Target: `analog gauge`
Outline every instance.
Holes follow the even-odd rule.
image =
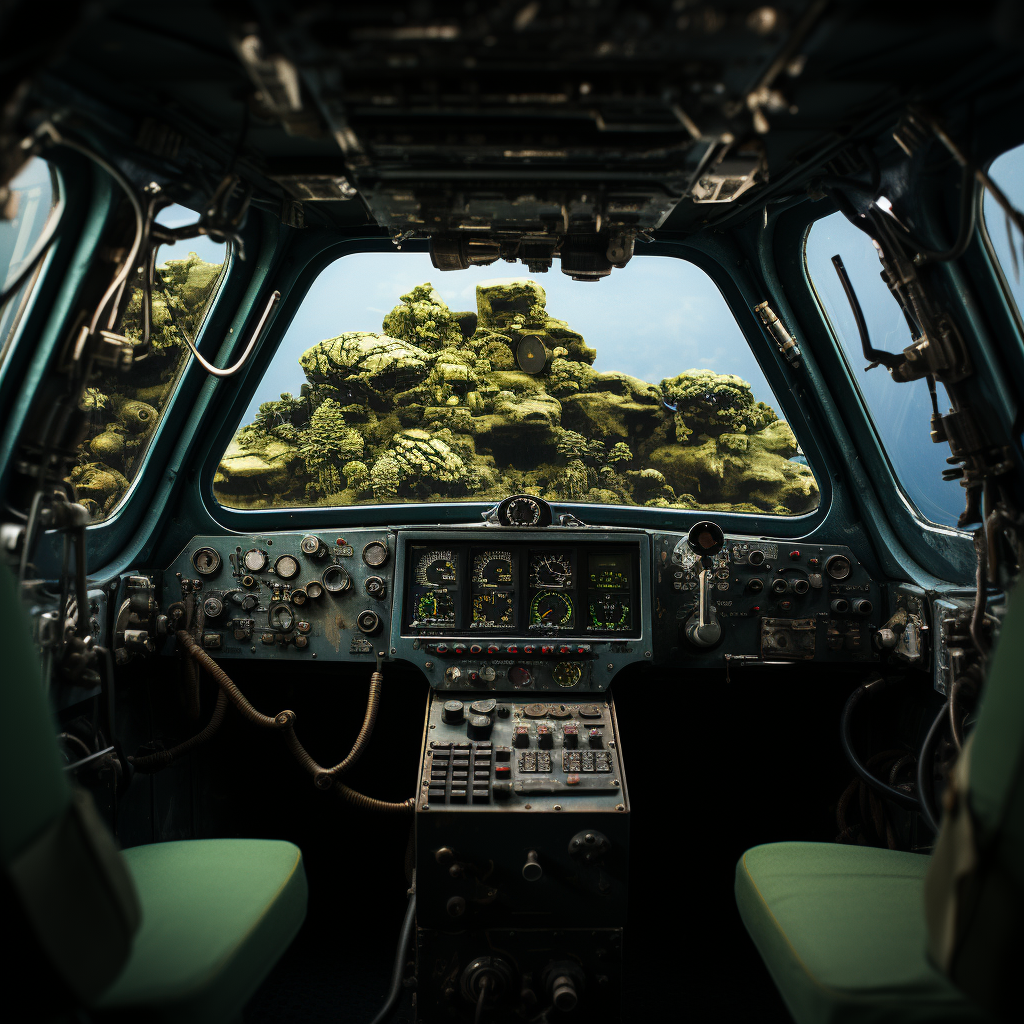
[[[267,563],[267,555],[264,551],[257,549],[251,549],[244,554],[243,559],[244,568],[249,572],[253,573],[262,571],[265,567]]]
[[[556,683],[561,687],[566,688],[570,688],[578,684],[582,675],[582,667],[578,664],[571,662],[559,662],[553,669],[552,675]],[[557,717],[566,717],[564,716],[554,716]]]
[[[346,570],[340,565],[334,564],[327,567],[322,574],[322,585],[329,593],[336,594],[344,592],[351,586],[351,578]],[[307,586],[307,594],[310,592]]]
[[[378,567],[383,565],[387,562],[389,553],[386,544],[380,541],[372,541],[363,548],[362,557],[366,564],[373,567]]]
[[[274,570],[277,576],[283,579],[290,579],[298,575],[300,568],[298,560],[294,556],[286,554],[279,557],[274,564]]]
[[[602,594],[592,599],[589,604],[589,616],[588,626],[594,629],[612,631],[620,631],[630,628],[630,607],[628,598],[623,596],[608,594]]]
[[[221,556],[215,549],[208,547],[204,547],[195,551],[192,556],[192,563],[197,572],[203,575],[211,575],[217,572],[221,565]]]
[[[573,571],[570,556],[558,554],[535,554],[531,560],[530,573],[530,586],[539,589],[570,589],[573,585]]]
[[[433,589],[425,592],[416,599],[415,606],[415,617],[417,622],[421,624],[438,625],[454,625],[455,619],[455,605],[452,595],[444,589]]]
[[[318,582],[313,581],[307,584],[304,589],[308,598],[312,600],[320,598],[323,592],[323,586]]]
[[[474,595],[472,624],[476,627],[486,626],[503,627],[510,627],[514,626],[513,594],[505,592],[490,592]]]
[[[268,614],[269,625],[272,630],[279,633],[290,632],[295,626],[295,616],[293,610],[286,602],[276,602],[270,606]]]
[[[513,557],[511,552],[494,550],[476,554],[473,560],[472,579],[475,589],[512,586],[514,579]]]
[[[291,592],[290,598],[292,603],[298,606],[304,605],[309,597],[303,588],[299,588]]]
[[[457,566],[455,557],[450,550],[428,551],[419,557],[416,567],[415,576],[415,582],[421,586],[436,587],[449,587],[457,584]]]
[[[563,593],[548,591],[542,591],[534,596],[530,606],[530,624],[559,628],[570,627],[573,621],[573,606],[569,596]]]
[[[831,578],[838,581],[845,580],[851,575],[852,567],[850,560],[846,556],[837,554],[828,558],[825,563],[825,571]]]
[[[538,524],[541,518],[541,506],[537,500],[528,496],[519,496],[512,499],[506,509],[505,513],[510,525],[521,526],[534,526]]]

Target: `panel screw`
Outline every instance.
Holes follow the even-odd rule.
[[[553,810],[556,811],[561,811],[562,809],[561,805],[557,804],[553,805]]]
[[[614,808],[618,811],[624,811],[624,806],[623,804],[619,804]]]

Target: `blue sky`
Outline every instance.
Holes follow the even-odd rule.
[[[350,330],[381,332],[383,318],[412,286],[430,281],[453,310],[476,310],[475,287],[490,280],[533,277],[546,289],[548,313],[567,322],[597,350],[596,370],[622,372],[654,383],[696,367],[737,374],[751,384],[756,398],[774,405],[771,391],[747,343],[716,286],[700,268],[675,258],[639,256],[598,283],[574,282],[555,267],[546,274],[529,275],[521,265],[500,264],[445,274],[434,269],[426,253],[360,253],[347,256],[326,268],[316,280],[296,314],[243,419],[249,423],[261,402],[278,398],[282,390],[297,393],[304,380],[297,358],[314,343]]]

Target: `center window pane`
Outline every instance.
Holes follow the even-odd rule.
[[[501,267],[439,275],[425,254],[361,253],[342,258],[321,273],[296,314],[214,477],[214,494],[226,507],[245,508],[496,500],[519,491],[558,501],[787,515],[805,514],[818,506],[818,487],[790,428],[777,414],[774,396],[720,292],[703,270],[678,259],[639,256],[600,284],[572,282],[561,274],[509,276]]]

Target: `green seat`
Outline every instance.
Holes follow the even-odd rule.
[[[159,1021],[200,1023],[228,1021],[247,1001],[300,928],[305,914],[307,889],[299,849],[288,842],[224,839],[168,842],[129,849],[123,853],[142,903],[142,922],[125,969],[96,1005],[100,1010],[117,1011],[153,1008]]]
[[[46,982],[34,991],[34,1018],[43,1019],[76,1004],[96,1011],[96,1016],[140,1020],[220,1022],[235,1018],[297,932],[305,916],[307,891],[300,850],[288,842],[255,840],[203,840],[152,844],[120,853],[87,794],[71,787],[60,762],[55,729],[44,692],[31,630],[9,569],[0,563],[0,612],[11,627],[0,677],[5,709],[15,725],[0,744],[0,894],[3,916],[20,937],[8,959],[14,977],[46,970]]]
[[[882,1024],[924,1022],[981,1022],[989,1020],[927,959],[922,890],[930,859],[922,855],[873,848],[830,844],[784,842],[755,847],[744,854],[737,865],[735,891],[740,914],[795,1021],[822,1024],[852,1021]]]

